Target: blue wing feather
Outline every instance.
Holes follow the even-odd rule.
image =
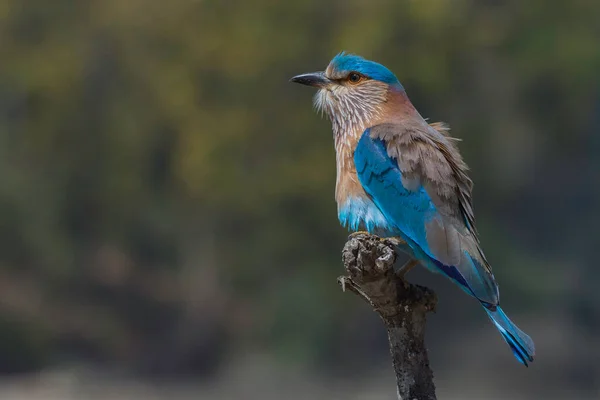
[[[383,140],[372,138],[368,129],[362,136],[355,150],[354,159],[358,177],[363,187],[373,201],[413,250],[415,258],[419,259],[426,267],[437,272],[442,272],[457,283],[467,293],[492,306],[496,304],[498,299],[497,288],[492,276],[487,273],[484,267],[475,256],[463,251],[463,256],[457,265],[447,265],[438,260],[432,251],[428,242],[426,225],[433,219],[441,217],[431,198],[423,186],[415,190],[407,190],[402,183],[402,173],[396,161],[388,155],[386,144]]]
[[[425,236],[425,221],[433,218],[436,214],[435,207],[425,189],[421,187],[416,191],[409,191],[401,184],[402,174],[394,160],[388,156],[384,141],[377,139],[372,139],[369,135],[369,129],[363,135],[356,148],[354,156],[355,165],[359,179],[363,187],[384,214],[400,229],[402,234],[420,245],[426,245]],[[393,215],[402,215],[403,219],[400,225],[394,220]]]

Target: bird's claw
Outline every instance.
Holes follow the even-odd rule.
[[[348,237],[348,239],[352,239],[357,237],[359,236],[368,235],[366,236],[370,235],[370,233],[366,231],[358,231],[351,233]]]
[[[386,238],[381,238],[381,240],[386,240],[390,242],[395,246],[399,247],[407,244],[407,242],[399,237],[390,237]]]
[[[406,245],[407,243],[406,241],[399,237],[395,236],[396,237],[378,237],[379,241],[384,242],[389,242],[393,245],[398,247]],[[348,239],[351,239],[356,238],[360,236],[368,236],[372,235],[369,232],[365,231],[358,231],[351,233],[348,237]]]

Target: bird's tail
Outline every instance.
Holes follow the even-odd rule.
[[[532,362],[535,354],[535,349],[534,344],[531,338],[517,327],[507,316],[499,306],[494,310],[486,309],[488,315],[495,325],[513,352],[515,356],[520,362],[526,366],[528,366],[528,362]]]

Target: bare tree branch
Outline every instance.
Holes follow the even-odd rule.
[[[435,293],[427,288],[409,283],[395,273],[393,267],[397,256],[391,241],[367,234],[358,234],[350,237],[342,252],[343,263],[348,275],[339,277],[338,281],[342,287],[357,294],[370,304],[382,319],[387,329],[391,354],[397,380],[398,396],[401,400],[436,400],[435,388],[424,339],[427,312],[435,310],[437,299]]]

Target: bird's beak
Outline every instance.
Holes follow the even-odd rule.
[[[313,73],[309,73],[298,75],[290,79],[291,82],[299,83],[304,85],[316,87],[321,88],[328,86],[332,81],[326,77],[324,72],[315,72]]]

